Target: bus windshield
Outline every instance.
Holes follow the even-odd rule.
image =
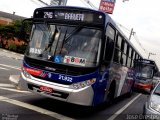
[[[152,78],[153,76],[153,72],[154,68],[152,66],[144,65],[139,65],[141,66],[137,66],[136,69],[137,73],[136,71],[136,77],[139,78]]]
[[[35,59],[39,59],[49,61],[60,64],[74,65],[79,66],[93,67],[97,66],[97,65],[99,61],[99,53],[100,51],[102,31],[98,29],[85,27],[82,25],[77,26],[61,25],[48,24],[42,23],[44,24],[34,24],[32,28],[32,32],[31,34],[29,46],[26,52],[27,56]]]

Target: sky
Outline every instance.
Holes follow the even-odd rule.
[[[149,53],[153,53],[157,55],[150,55],[150,59],[151,59],[155,60],[159,67],[160,69],[160,48],[159,50],[160,42],[160,9],[159,4],[160,6],[160,0],[129,0],[125,2],[122,1],[124,0],[116,0],[115,7],[113,12],[114,13],[110,15],[113,19],[120,27],[127,37],[129,37],[132,27],[135,34],[131,37],[131,41],[135,47],[139,50],[143,57],[148,58]],[[34,9],[40,7],[45,6],[36,0],[1,0],[0,7],[0,11],[8,12],[11,13],[15,12],[16,15],[18,15],[26,17],[31,17],[33,14]],[[67,5],[76,6],[89,7],[89,5],[87,5],[84,1],[86,0],[68,0]],[[90,0],[90,2],[96,6],[96,8],[99,8],[100,0]],[[50,4],[50,0],[42,0],[45,2]]]

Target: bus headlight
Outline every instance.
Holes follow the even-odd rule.
[[[95,83],[96,82],[96,78],[94,78],[89,80],[88,80],[76,83],[72,84],[71,87],[73,89],[80,89],[91,85]]]
[[[159,112],[160,112],[160,105],[152,101],[150,103],[150,107],[155,110]]]
[[[31,75],[26,71],[24,67],[22,67],[22,71],[23,75],[27,78],[31,78]]]

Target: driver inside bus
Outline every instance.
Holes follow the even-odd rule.
[[[81,49],[83,51],[85,51],[92,52],[92,53],[97,51],[98,44],[97,43],[95,39],[96,38],[92,38],[92,39],[85,42],[84,43]]]

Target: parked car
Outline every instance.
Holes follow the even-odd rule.
[[[144,117],[146,119],[156,119],[160,120],[160,82],[158,82],[154,89],[152,91],[149,97],[148,98],[147,102],[145,103],[143,111]]]

